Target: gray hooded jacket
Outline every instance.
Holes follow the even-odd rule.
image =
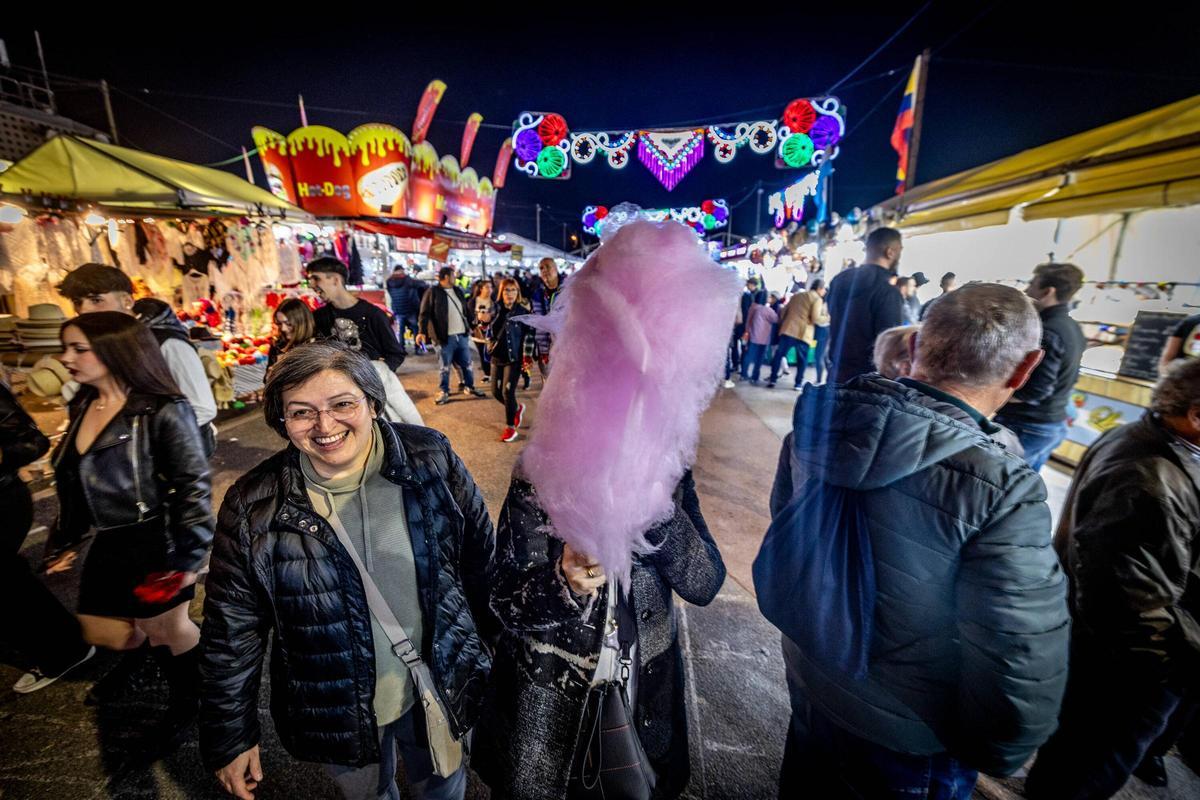
[[[785,637],[784,648],[795,709],[808,701],[845,730],[897,752],[926,755],[947,752],[979,771],[1002,775],[1014,772],[1055,729],[1067,674],[1069,630],[1065,579],[1052,546],[1044,482],[1022,460],[991,440],[962,408],[877,375],[867,375],[840,386],[808,387],[796,405],[793,432],[784,442],[771,501],[772,515],[780,513],[810,476],[860,492],[869,527],[878,588],[868,677],[862,682],[820,667]]]

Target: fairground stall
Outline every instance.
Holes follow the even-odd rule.
[[[1102,432],[1139,417],[1149,401],[1163,345],[1178,321],[1200,310],[1200,133],[1200,95],[1158,109],[1058,141],[915,188],[870,210],[874,223],[898,225],[905,233],[903,272],[923,271],[932,281],[922,292],[924,301],[937,293],[938,278],[947,270],[956,273],[959,284],[975,280],[1008,282],[1023,287],[1037,264],[1052,260],[1075,263],[1088,277],[1072,312],[1090,341],[1073,401],[1075,415],[1068,438],[1054,456],[1073,465]]]

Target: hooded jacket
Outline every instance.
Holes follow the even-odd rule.
[[[1044,482],[1022,460],[991,440],[964,408],[876,375],[867,375],[840,386],[808,387],[796,405],[793,432],[785,439],[770,505],[775,516],[788,504],[810,476],[858,492],[869,527],[877,588],[868,677],[861,681],[821,668],[785,637],[784,653],[792,683],[807,687],[807,699],[843,729],[896,752],[924,755],[946,752],[979,771],[1002,775],[1015,771],[1054,731],[1066,681],[1069,632],[1065,578],[1052,546]]]
[[[195,347],[191,342],[188,332],[167,303],[153,298],[143,298],[135,303],[132,310],[137,317],[153,334],[175,382],[193,409],[198,425],[202,427],[213,421],[217,413],[216,404],[206,370]]]

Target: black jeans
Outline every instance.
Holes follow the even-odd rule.
[[[485,376],[490,375],[491,369],[491,357],[487,349],[487,343],[483,342],[475,342],[481,361],[482,370]]]
[[[1180,691],[1145,679],[1114,666],[1111,654],[1082,646],[1076,640],[1071,651],[1071,671],[1057,731],[1039,751],[1025,784],[1025,796],[1034,800],[1101,800],[1117,793],[1166,729],[1181,700]]]
[[[31,498],[27,487],[18,479],[10,479],[9,485],[0,485],[0,551],[0,608],[4,609],[4,622],[0,629],[0,637],[27,661],[49,675],[56,675],[81,659],[88,649],[82,638],[78,621],[33,573],[26,560],[19,551],[29,531],[33,519]]]
[[[506,423],[510,428],[515,425],[518,408],[518,403],[516,398],[517,386],[521,376],[521,362],[505,363],[492,360],[492,390],[494,398],[499,402],[505,405],[506,417]]]

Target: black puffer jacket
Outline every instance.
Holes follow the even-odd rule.
[[[1154,683],[1193,683],[1200,667],[1200,461],[1148,411],[1141,419],[1108,432],[1089,449],[1076,473],[1055,541],[1069,576],[1077,639],[1082,637],[1106,655],[1109,667]]]
[[[607,586],[587,605],[576,600],[559,569],[564,543],[549,533],[549,520],[529,483],[515,476],[499,520],[497,567],[492,606],[506,627],[498,649],[488,707],[476,737],[475,767],[491,787],[493,799],[558,800],[565,797],[589,687],[597,666],[607,605]],[[690,471],[676,488],[674,516],[647,533],[647,540],[660,547],[650,556],[633,560],[631,597],[637,624],[636,726],[638,734],[658,776],[655,798],[674,798],[687,786],[689,774],[684,672],[677,632],[673,593],[695,605],[707,605],[716,596],[725,578],[725,566],[702,516]]]
[[[96,395],[94,388],[83,386],[69,407],[70,428],[53,455],[60,502],[59,519],[47,548],[50,553],[76,544],[92,525],[101,530],[134,524],[165,515],[169,547],[168,568],[196,572],[202,565],[213,536],[210,471],[201,436],[191,405],[181,397],[130,394],[124,407],[78,460],[78,476],[67,465],[76,461],[62,458],[74,446],[82,416]]]
[[[0,489],[7,487],[13,480],[19,480],[17,470],[21,467],[33,462],[49,449],[49,441],[41,432],[25,410],[21,407],[8,387],[0,380],[0,455]]]
[[[300,760],[356,766],[380,761],[374,709],[375,667],[370,613],[358,571],[327,522],[313,511],[305,488],[298,451],[291,445],[238,480],[228,492],[219,516],[202,629],[200,746],[204,763],[217,770],[260,741],[257,698],[268,632],[273,628],[271,712],[286,750]],[[381,474],[401,490],[416,564],[425,627],[421,650],[439,688],[455,734],[461,736],[474,725],[492,661],[487,643],[497,629],[487,605],[494,548],[493,528],[477,486],[442,434],[416,425],[381,424],[385,451]]]

